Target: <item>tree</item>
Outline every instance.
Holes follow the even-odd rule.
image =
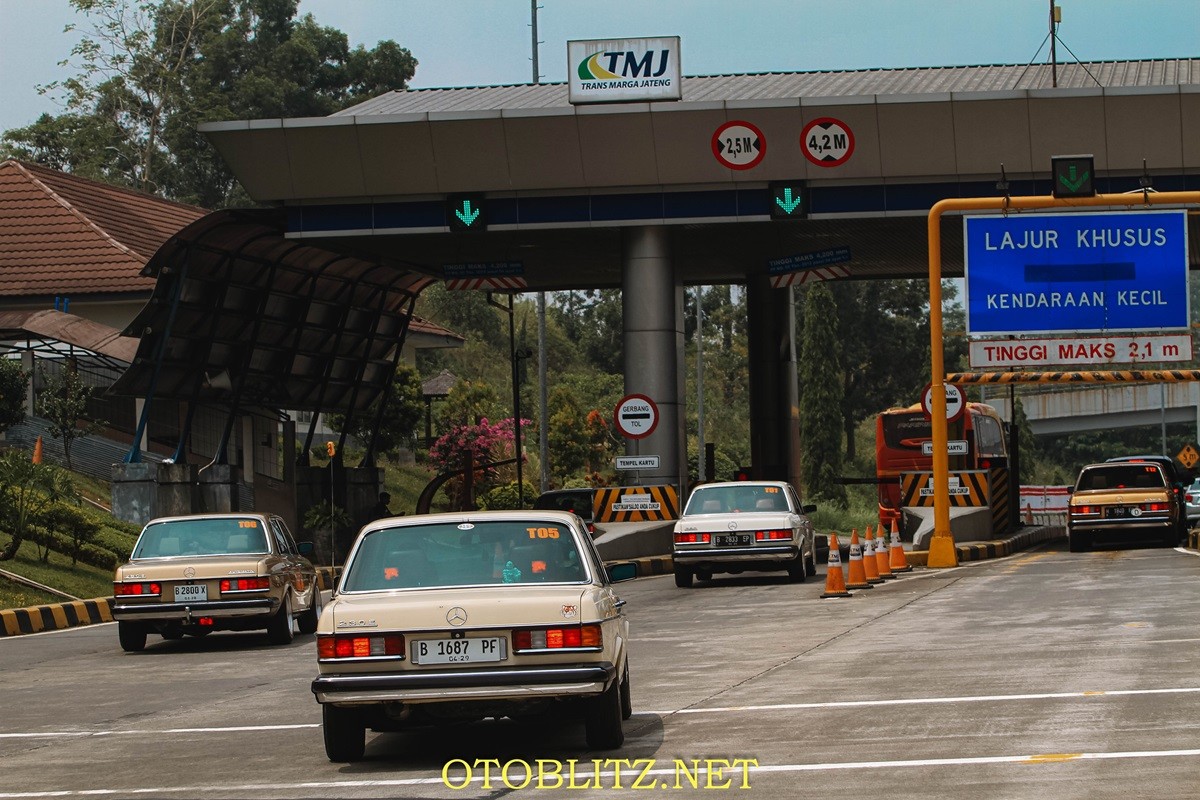
[[[25,420],[25,401],[29,383],[29,376],[14,359],[0,358],[0,434]]]
[[[495,389],[488,384],[480,381],[459,380],[451,389],[438,414],[439,427],[443,430],[475,424],[482,419],[499,417],[503,414],[501,401]]]
[[[33,464],[30,454],[20,450],[13,449],[0,454],[0,527],[12,537],[0,555],[0,561],[12,560],[33,525],[40,523],[53,504],[62,499],[78,502],[78,494],[69,474],[62,469],[46,464]]]
[[[807,495],[827,498],[842,506],[847,502],[845,488],[838,480],[841,474],[842,454],[842,382],[838,379],[842,372],[838,334],[838,311],[831,291],[826,283],[815,283],[805,293],[804,315],[799,368],[800,408],[801,470]]]
[[[49,421],[49,433],[54,438],[62,440],[67,469],[72,469],[71,450],[73,442],[94,433],[106,425],[105,421],[85,419],[88,400],[97,392],[98,387],[84,384],[74,364],[66,363],[62,369],[51,372],[43,367],[38,369],[44,387],[35,400],[37,413]]]
[[[380,403],[386,402],[385,412],[378,432],[377,451],[385,453],[393,453],[402,445],[415,443],[416,429],[424,414],[420,375],[409,365],[401,363],[397,365],[396,373],[381,397],[371,404],[368,409],[353,416],[349,430],[346,429],[346,416],[332,413],[329,418],[330,427],[339,433],[347,432],[365,444],[369,443]]]
[[[110,183],[132,187],[211,208],[246,203],[248,199],[220,158],[196,128],[200,122],[250,118],[323,116],[379,93],[404,88],[417,66],[410,52],[387,40],[371,50],[349,48],[347,37],[336,29],[319,26],[309,14],[297,19],[299,0],[70,0],[73,7],[88,20],[66,64],[78,70],[73,77],[40,88],[61,95],[67,111],[59,116],[44,115],[31,126],[6,132],[3,149],[11,155]]]
[[[565,387],[556,387],[548,397],[549,414],[548,429],[549,452],[551,457],[550,471],[558,480],[560,485],[567,479],[578,474],[588,467],[590,447],[584,414],[574,395]]]

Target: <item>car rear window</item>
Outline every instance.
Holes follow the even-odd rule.
[[[684,513],[689,516],[694,515],[729,513],[740,513],[770,511],[789,511],[786,494],[779,486],[771,485],[739,484],[735,486],[700,487],[695,490],[689,499]]]
[[[1100,466],[1086,469],[1080,474],[1076,488],[1081,491],[1126,488],[1165,488],[1167,483],[1160,468],[1156,465],[1148,463],[1139,463],[1115,464]]]
[[[143,531],[130,558],[137,559],[182,556],[248,554],[264,554],[269,552],[262,522],[255,518],[221,518],[205,519],[175,520],[149,524]]]
[[[559,492],[544,494],[538,497],[534,503],[534,510],[559,510],[576,514],[587,521],[593,518],[593,493],[589,490],[577,492]]]
[[[559,522],[531,518],[527,520],[466,522],[445,522],[378,529],[363,535],[345,569],[340,590],[348,592],[414,588],[479,586],[513,583],[541,583],[582,582],[588,578],[573,530]]]

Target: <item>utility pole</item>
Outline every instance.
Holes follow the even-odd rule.
[[[540,473],[540,491],[545,493],[549,489],[548,470],[548,403],[546,351],[546,293],[540,290],[537,294],[539,414],[539,451]],[[537,0],[531,0],[532,62],[532,83],[536,86],[540,81],[538,51],[539,46],[537,15],[538,9]]]
[[[1057,39],[1055,24],[1061,21],[1061,9],[1055,5],[1055,0],[1050,0],[1050,15],[1049,19],[1050,31],[1050,49],[1052,72],[1052,86],[1057,87],[1056,41]]]

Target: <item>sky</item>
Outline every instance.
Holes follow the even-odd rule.
[[[566,80],[566,42],[581,39],[680,36],[684,75],[1044,62],[1050,58],[1047,40],[1050,0],[602,0],[540,0],[538,16],[539,70],[543,83]],[[347,34],[352,45],[374,46],[380,39],[391,39],[410,50],[419,62],[412,88],[529,83],[532,79],[531,0],[301,0],[300,11]],[[1058,31],[1060,62],[1200,56],[1200,0],[1057,0],[1063,15]],[[73,21],[83,24],[66,0],[0,0],[0,131],[31,124],[41,114],[61,111],[53,95],[39,95],[37,87],[75,73],[61,66],[80,34],[62,32]]]

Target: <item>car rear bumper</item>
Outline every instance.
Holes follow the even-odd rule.
[[[485,669],[396,672],[384,674],[323,674],[314,679],[310,687],[319,703],[362,704],[385,702],[421,702],[483,700],[520,700],[552,697],[597,695],[604,691],[617,677],[617,667],[608,661],[594,664],[552,665],[541,667],[505,667]]]
[[[200,617],[225,618],[269,615],[279,607],[279,601],[272,598],[245,598],[247,599],[207,601],[192,603],[147,603],[127,604],[115,603],[113,610],[113,618],[119,621],[176,621],[186,624]]]
[[[671,555],[675,563],[691,565],[705,563],[748,562],[776,561],[781,563],[795,560],[800,554],[800,547],[794,544],[783,546],[773,546],[697,549],[693,550],[675,549]]]
[[[1144,521],[1133,523],[1126,521],[1106,521],[1100,520],[1078,521],[1069,521],[1067,528],[1068,535],[1075,534],[1102,534],[1155,537],[1162,536],[1164,532],[1170,532],[1174,527],[1175,523],[1169,519],[1164,520]]]

